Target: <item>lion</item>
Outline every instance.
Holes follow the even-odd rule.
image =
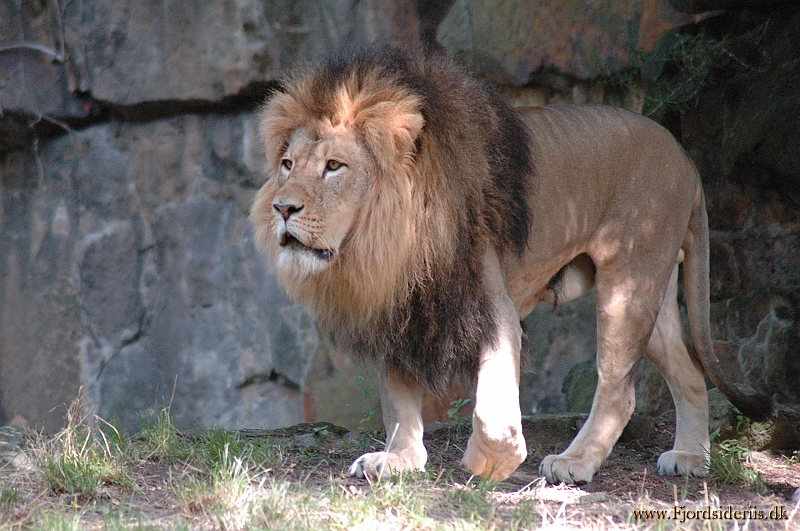
[[[440,394],[463,375],[475,382],[473,429],[461,464],[475,474],[503,481],[527,458],[519,401],[522,320],[540,301],[565,301],[596,289],[598,387],[589,417],[569,447],[562,454],[546,456],[538,469],[551,483],[589,483],[617,441],[634,408],[634,374],[645,354],[666,378],[678,415],[674,446],[657,460],[659,474],[707,476],[708,408],[704,373],[746,415],[760,419],[772,408],[768,397],[745,395],[725,378],[713,353],[709,322],[708,223],[701,181],[693,163],[667,129],[638,114],[609,106],[550,106],[513,110],[492,90],[443,55],[381,48],[337,56],[318,66],[301,69],[286,77],[261,111],[259,121],[270,177],[256,195],[251,213],[255,244],[267,254],[286,293],[309,311],[335,344],[376,365],[387,441],[386,451],[365,453],[346,472],[356,478],[423,469],[427,461],[421,412],[424,391]],[[677,299],[678,268],[683,263],[686,302],[696,360],[682,332]]]

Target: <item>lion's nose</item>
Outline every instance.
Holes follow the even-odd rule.
[[[294,214],[302,210],[304,207],[303,205],[297,206],[290,204],[274,203],[273,206],[274,209],[279,212],[285,222]]]

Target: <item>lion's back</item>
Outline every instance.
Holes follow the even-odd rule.
[[[665,192],[672,186],[683,188],[692,183],[699,183],[699,177],[693,164],[672,134],[658,123],[637,113],[620,108],[603,105],[555,105],[520,109],[520,114],[531,135],[532,156],[537,163],[537,180],[568,180],[572,187],[590,186],[595,189],[601,184],[615,189],[617,193],[623,193],[627,187],[655,186]]]

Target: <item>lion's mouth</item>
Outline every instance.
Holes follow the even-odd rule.
[[[304,244],[297,238],[288,232],[284,232],[280,237],[278,244],[282,247],[287,248],[293,251],[303,252],[307,252],[313,255],[320,260],[325,261],[329,261],[333,255],[333,250],[327,249],[315,249]]]

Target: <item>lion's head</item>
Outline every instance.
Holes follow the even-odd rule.
[[[519,252],[525,244],[528,224],[526,195],[530,166],[525,130],[514,114],[487,89],[444,58],[409,55],[390,49],[343,57],[289,76],[260,113],[260,130],[265,146],[270,178],[258,193],[251,213],[257,246],[268,253],[279,277],[290,296],[311,311],[323,328],[338,334],[354,348],[369,351],[403,348],[403,333],[422,341],[432,326],[448,327],[441,340],[448,344],[468,343],[449,336],[476,332],[489,338],[493,329],[482,305],[481,261],[486,244]]]
[[[260,127],[272,176],[257,195],[252,212],[257,244],[269,252],[279,277],[291,295],[319,316],[340,321],[343,314],[363,323],[387,305],[408,283],[409,264],[414,246],[413,182],[415,142],[424,124],[419,97],[375,73],[361,78],[352,76],[327,94],[321,96],[319,81],[300,76],[287,80],[284,91],[272,98],[262,113]]]

